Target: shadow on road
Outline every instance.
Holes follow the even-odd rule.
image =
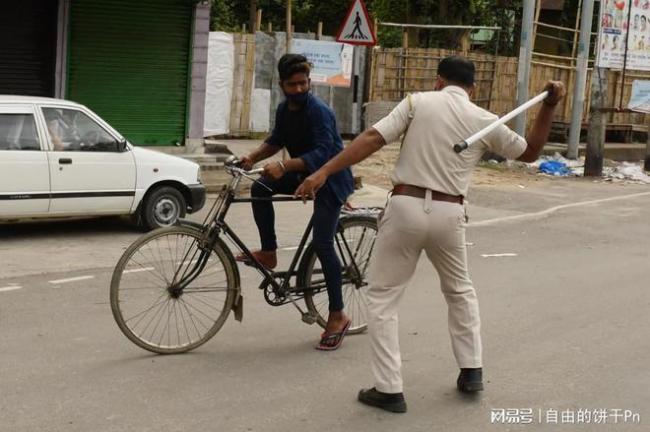
[[[114,216],[110,217],[82,218],[53,220],[45,220],[41,221],[35,220],[7,223],[4,222],[0,224],[0,239],[7,240],[25,238],[36,239],[44,237],[51,238],[55,236],[62,237],[81,235],[110,234],[136,234],[142,232],[127,218]]]

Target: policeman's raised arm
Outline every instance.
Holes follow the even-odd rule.
[[[526,137],[527,147],[523,154],[517,160],[530,163],[534,162],[539,156],[548,139],[553,119],[554,111],[556,106],[564,97],[566,93],[565,87],[563,83],[559,81],[548,81],[544,90],[549,90],[551,94],[544,100],[531,130]]]

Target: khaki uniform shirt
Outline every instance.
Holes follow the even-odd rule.
[[[466,91],[458,86],[447,86],[443,90],[412,94],[411,99],[414,116],[409,127],[408,123],[409,104],[407,99],[402,100],[391,113],[372,127],[380,133],[387,143],[396,142],[408,127],[402,148],[391,177],[392,184],[409,184],[453,195],[467,195],[471,173],[474,167],[487,150],[510,159],[515,159],[522,155],[527,146],[526,140],[503,124],[459,154],[455,153],[453,149],[454,144],[461,142],[496,120],[497,116],[471,102]]]

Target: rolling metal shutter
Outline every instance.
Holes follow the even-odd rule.
[[[138,145],[170,145],[183,142],[186,126],[187,103],[193,4],[190,0],[74,0],[71,5],[70,14],[68,80],[67,98],[90,107],[117,129],[131,142]]]
[[[54,73],[56,61],[57,0],[21,0],[19,1],[5,1],[0,3],[0,94],[12,94],[50,97],[54,95]]]

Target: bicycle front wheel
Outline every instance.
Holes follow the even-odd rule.
[[[340,220],[340,230],[336,233],[335,246],[342,268],[342,291],[344,303],[344,312],[352,321],[348,333],[355,334],[364,332],[367,328],[367,317],[365,293],[366,277],[369,262],[377,235],[377,222],[375,218],[364,216],[351,216]],[[322,327],[326,327],[329,310],[329,300],[321,264],[312,245],[306,251],[301,265],[297,281],[299,286],[305,290],[304,299],[309,312],[316,318],[316,322]]]
[[[203,344],[218,332],[226,320],[235,300],[238,291],[235,265],[225,245],[219,240],[209,251],[202,240],[202,232],[192,227],[174,226],[156,230],[140,238],[127,249],[119,261],[113,273],[110,290],[110,299],[113,315],[119,327],[129,340],[144,349],[161,354],[173,354],[191,350]]]

